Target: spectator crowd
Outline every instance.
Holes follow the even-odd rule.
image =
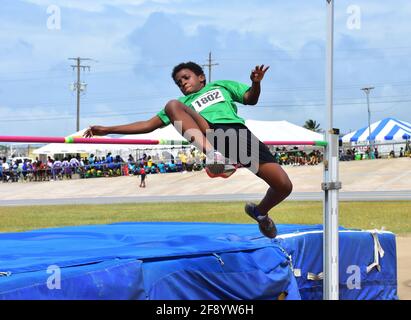
[[[140,175],[141,171],[147,174],[157,174],[177,172],[198,171],[202,170],[205,166],[205,155],[194,148],[179,150],[176,156],[169,152],[166,157],[157,155],[153,157],[144,153],[141,158],[135,158],[130,154],[126,161],[120,155],[113,156],[110,152],[105,156],[99,157],[91,154],[87,157],[74,156],[58,157],[53,158],[48,156],[46,161],[41,161],[38,157],[34,160],[27,158],[0,158],[0,180],[4,182],[9,182],[54,181],[66,179],[80,178],[111,177],[129,175]],[[271,150],[280,165],[291,165],[295,166],[312,165],[318,165],[322,160],[322,154],[319,150],[314,150],[308,153],[295,147],[288,150],[284,147],[282,148],[276,148]]]

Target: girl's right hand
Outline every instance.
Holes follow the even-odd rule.
[[[83,137],[87,138],[91,138],[94,136],[102,136],[107,134],[104,126],[91,126],[83,133]]]

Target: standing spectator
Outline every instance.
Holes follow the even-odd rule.
[[[136,168],[136,164],[134,159],[132,155],[130,154],[129,154],[127,162],[128,172],[128,174],[133,174],[135,172]]]
[[[405,150],[406,155],[407,153],[411,155],[411,151],[410,140],[408,140],[406,141]]]
[[[70,164],[67,157],[65,157],[62,162],[62,168],[64,176],[68,179],[71,179],[72,177],[72,173]]]
[[[19,177],[18,166],[19,168],[19,163],[18,161],[14,161],[12,162],[11,171],[11,176],[12,182],[18,182]]]
[[[151,170],[151,168],[153,164],[153,161],[151,156],[148,156],[147,161],[147,166],[149,169],[150,172]]]
[[[49,181],[51,177],[52,179],[52,169],[54,160],[49,156],[48,157],[46,165],[47,177]]]
[[[23,181],[26,181],[27,180],[28,166],[28,160],[26,159],[24,159],[24,161],[22,165],[22,171]]]
[[[72,170],[72,173],[77,173],[78,171],[78,167],[79,169],[80,163],[76,156],[75,158],[74,156],[70,159],[69,163]]]
[[[399,157],[403,157],[404,155],[403,147],[400,148]]]
[[[27,167],[27,176],[30,182],[33,180],[33,167],[32,160],[28,160]]]
[[[8,182],[10,178],[10,167],[4,156],[2,166],[2,170],[3,182]]]
[[[185,152],[186,151],[181,151],[179,155],[179,156],[181,163],[183,173],[186,173],[187,171],[187,156]]]
[[[45,181],[46,179],[46,164],[44,163],[40,160],[38,160],[36,164],[36,170],[38,181]]]
[[[106,156],[106,161],[108,164],[113,162],[114,160],[110,151]]]
[[[95,162],[95,158],[94,154],[90,154],[89,159],[88,157],[88,161],[89,165],[93,165]]]
[[[146,186],[146,181],[145,183],[146,176],[146,172],[144,166],[145,165],[140,165],[140,171],[139,171],[141,179],[140,186],[140,187],[145,188]]]
[[[352,158],[352,160],[356,160],[356,155],[357,153],[355,148],[353,148],[351,152]]]
[[[0,158],[0,179],[3,180],[3,164],[4,158]]]
[[[57,157],[53,163],[52,170],[52,178],[55,182],[56,181],[58,177],[59,179],[63,177],[61,177],[62,164],[61,162]]]

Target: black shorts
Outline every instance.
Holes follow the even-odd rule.
[[[145,180],[146,176],[146,174],[141,174],[141,182],[143,182]]]
[[[254,164],[269,163],[277,163],[273,155],[265,144],[258,139],[245,125],[238,123],[221,124],[215,123],[209,123],[210,129],[214,129],[214,136],[207,134],[207,138],[213,145],[215,150],[219,151],[221,153],[233,163],[240,164],[245,167],[251,167],[254,162]]]

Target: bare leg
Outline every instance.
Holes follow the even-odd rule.
[[[261,178],[270,186],[261,202],[257,205],[257,209],[259,213],[264,215],[268,213],[272,208],[284,200],[291,192],[293,187],[291,182],[288,176],[281,166],[275,163],[263,163],[259,165],[259,170],[257,176]]]
[[[205,134],[207,129],[209,129],[209,126],[206,120],[200,115],[196,112],[177,100],[172,100],[167,103],[165,107],[165,111],[167,115],[170,119],[173,124],[177,129],[182,131],[183,136],[206,154],[213,151],[214,149],[210,143],[206,138]],[[178,125],[177,121],[182,125]]]

